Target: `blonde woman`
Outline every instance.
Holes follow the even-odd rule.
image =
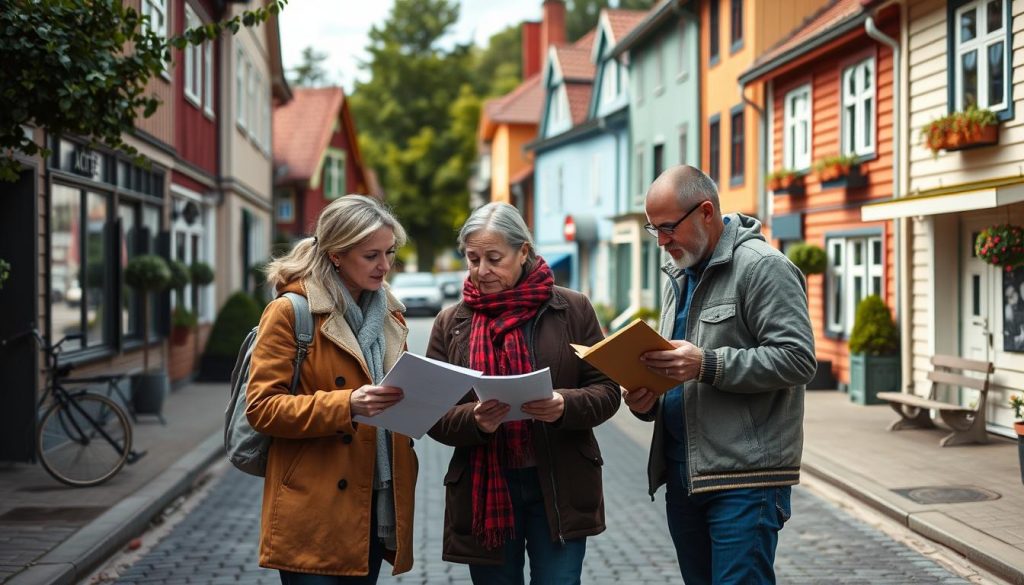
[[[295,356],[294,317],[290,301],[281,297],[269,304],[262,317],[251,363],[251,375],[247,393],[247,416],[254,429],[273,437],[265,479],[260,540],[260,566],[279,570],[283,585],[331,585],[376,583],[383,558],[393,565],[393,575],[408,571],[412,565],[413,497],[418,466],[410,438],[353,422],[353,415],[374,416],[402,399],[402,389],[377,385],[405,348],[408,331],[401,313],[405,308],[387,291],[384,280],[406,235],[396,218],[374,198],[349,194],[327,205],[318,219],[314,236],[298,242],[289,254],[269,264],[268,281],[278,293],[293,292],[306,296],[314,319],[314,334],[295,394],[289,393]]]

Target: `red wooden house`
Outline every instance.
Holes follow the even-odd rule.
[[[849,382],[847,338],[851,332],[857,303],[868,295],[878,295],[893,309],[897,296],[893,222],[861,222],[861,208],[866,204],[890,199],[894,196],[893,129],[893,45],[899,37],[899,13],[895,6],[876,11],[877,3],[866,0],[837,0],[828,4],[762,56],[739,78],[742,85],[764,84],[768,99],[767,124],[769,151],[766,172],[782,176],[767,187],[775,192],[770,205],[771,236],[781,249],[801,240],[824,247],[828,258],[826,273],[808,277],[809,308],[815,331],[818,360],[832,362],[832,371],[841,385]]]
[[[273,115],[273,152],[276,171],[275,186],[275,222],[277,235],[290,240],[310,234],[320,212],[330,201],[346,194],[367,194],[379,197],[383,195],[372,171],[364,165],[357,142],[357,131],[343,91],[340,87],[322,88],[296,88],[291,102],[275,108]]]

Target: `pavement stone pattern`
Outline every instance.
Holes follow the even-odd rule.
[[[57,526],[44,526],[33,523],[11,522],[0,522],[0,584],[6,580],[71,536],[80,526],[75,525]]]
[[[118,584],[165,584],[279,583],[277,572],[257,568],[258,524],[262,481],[229,468],[205,498],[160,542],[119,577]],[[781,534],[776,566],[778,582],[798,584],[846,584],[967,583],[937,564],[802,488],[795,488],[793,500],[794,515]],[[639,444],[611,423],[596,430],[604,456],[607,532],[589,539],[582,583],[599,585],[672,583],[681,581],[664,515],[663,491],[653,503],[645,493],[647,446]],[[442,480],[452,449],[426,438],[415,445],[421,462],[417,495],[414,570],[396,577],[388,574],[389,565],[382,566],[381,584],[470,584],[468,568],[440,560],[443,505]]]

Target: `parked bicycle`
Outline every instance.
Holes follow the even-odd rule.
[[[44,469],[57,480],[70,486],[83,487],[99,485],[112,477],[125,465],[133,463],[146,453],[132,450],[132,428],[124,408],[109,396],[112,389],[121,395],[118,383],[123,376],[96,376],[85,378],[71,378],[72,363],[59,364],[60,347],[67,341],[81,338],[80,334],[67,335],[51,346],[35,328],[3,341],[0,347],[9,345],[23,338],[32,337],[47,356],[45,389],[37,406],[37,411],[42,413],[36,429],[36,454]],[[64,384],[106,383],[108,392],[106,396],[83,389],[68,390]]]

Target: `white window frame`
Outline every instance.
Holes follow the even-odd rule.
[[[636,101],[638,105],[643,104],[645,97],[645,81],[644,68],[646,57],[642,58],[638,55],[634,62],[636,65],[636,72],[637,90]]]
[[[324,186],[323,191],[325,199],[333,200],[345,195],[346,177],[346,155],[345,151],[334,149],[328,149],[324,162]]]
[[[177,239],[179,234],[183,234],[186,240],[184,258],[174,258],[189,266],[198,260],[212,266],[210,251],[213,237],[210,224],[212,217],[200,194],[175,184],[171,184],[172,204],[176,210],[190,202],[198,206],[200,212],[193,224],[189,225],[182,215],[177,215],[170,223],[171,254],[177,256]],[[192,306],[192,284],[184,286],[183,295],[186,309],[195,312],[197,307]],[[191,241],[194,236],[199,238],[199,257],[194,257]],[[205,298],[200,301],[201,308],[208,308],[210,304]],[[176,295],[172,295],[172,302],[176,304]],[[209,310],[199,316],[205,317]]]
[[[784,158],[783,167],[792,170],[805,170],[810,168],[812,155],[812,113],[811,90],[810,84],[806,84],[786,93],[784,104],[784,129],[783,140]],[[797,148],[802,140],[804,148]],[[803,108],[798,108],[802,102]]]
[[[619,67],[616,59],[609,59],[604,62],[602,77],[601,99],[602,104],[607,104],[615,101],[619,93]]]
[[[885,257],[884,241],[880,235],[833,237],[826,238],[827,268],[826,274],[827,280],[825,304],[826,318],[826,327],[830,333],[847,336],[852,332],[858,298],[862,300],[867,296],[873,294],[883,295],[885,287],[884,277]],[[856,246],[861,246],[861,262],[856,262]],[[873,253],[876,244],[881,248],[876,262]],[[878,290],[874,289],[873,282],[878,278]],[[837,290],[840,306],[836,307]],[[859,287],[855,285],[859,277]]]
[[[272,144],[271,140],[272,122],[270,91],[269,81],[263,85],[261,90],[262,94],[262,107],[261,112],[263,120],[262,123],[262,140],[264,152],[269,155],[271,150]]]
[[[246,124],[250,138],[253,139],[256,135],[256,110],[257,106],[256,101],[257,72],[253,63],[246,61],[246,67],[247,71],[246,76]]]
[[[590,184],[591,204],[595,206],[600,205],[601,200],[600,183],[600,165],[601,159],[599,154],[595,153],[591,156],[590,175]]]
[[[679,21],[678,36],[678,48],[677,81],[682,81],[686,79],[689,73],[688,50],[686,45],[688,36],[686,30],[688,19],[685,17],[680,17]]]
[[[662,38],[655,42],[656,84],[654,90],[655,95],[658,95],[664,91],[665,67],[665,60],[664,56],[665,46],[665,40]]]
[[[548,110],[547,130],[546,134],[549,136],[559,133],[571,124],[569,114],[567,91],[563,82],[551,93],[551,99]]]
[[[841,118],[842,122],[841,137],[843,154],[853,154],[859,156],[872,155],[875,151],[875,140],[877,113],[876,86],[876,70],[874,57],[869,57],[843,70],[841,77]],[[849,89],[849,78],[853,76],[856,86],[852,93]],[[861,82],[865,77],[871,82],[866,88]],[[863,122],[869,118],[867,111],[869,103],[871,113],[867,125]],[[854,142],[852,149],[849,143],[851,135]]]
[[[236,73],[235,86],[236,94],[235,98],[236,112],[236,124],[244,131],[247,127],[246,104],[246,83],[247,63],[245,54],[241,48],[238,48],[236,55]]]
[[[149,16],[149,28],[159,36],[165,39],[168,38],[169,24],[168,0],[141,0],[141,9],[140,11],[143,16]],[[160,74],[166,79],[170,81],[170,70],[169,63],[165,60],[163,69]]]
[[[956,111],[963,111],[969,105],[964,102],[963,87],[963,55],[976,50],[977,66],[977,106],[998,112],[1008,109],[1010,102],[1009,98],[1013,82],[1011,74],[1010,63],[1012,55],[1007,40],[1007,27],[1012,18],[1009,12],[1010,0],[1003,0],[1002,26],[994,31],[982,34],[988,27],[988,12],[986,8],[991,0],[975,0],[956,9],[954,23],[955,39],[952,51],[954,56],[955,104]],[[988,95],[991,74],[987,56],[989,48],[999,43],[1003,44],[1003,94],[1000,102],[993,102],[993,97]],[[976,37],[968,41],[961,41],[960,16],[971,10],[975,10]]]
[[[203,44],[195,45],[188,43],[184,50],[184,93],[187,102],[201,109],[203,101],[204,62],[203,51]],[[201,25],[201,21],[191,6],[185,3],[185,30],[193,29]]]
[[[204,77],[204,112],[210,119],[214,118],[213,101],[214,103],[213,60],[213,41],[205,41],[203,45]]]

